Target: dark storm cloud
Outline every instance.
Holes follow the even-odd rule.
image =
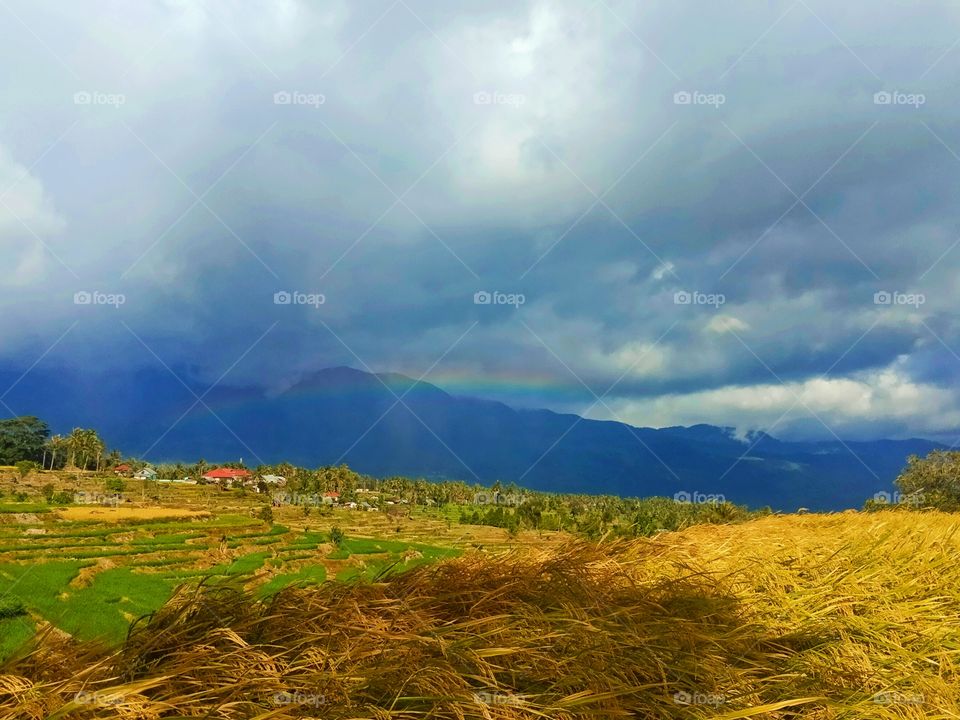
[[[2,29],[5,76],[0,158],[0,247],[8,269],[0,283],[4,365],[26,368],[69,328],[46,362],[132,369],[162,360],[208,383],[232,367],[228,381],[280,387],[319,367],[344,364],[420,375],[440,359],[438,375],[516,379],[490,391],[509,401],[581,410],[607,389],[619,381],[606,410],[638,424],[711,421],[748,426],[774,422],[796,396],[849,433],[926,432],[958,424],[956,397],[943,386],[957,375],[960,333],[953,307],[957,262],[960,131],[956,119],[959,12],[948,2],[924,6],[774,2],[748,10],[736,3],[583,4],[562,2],[435,4],[260,2],[244,7],[184,0],[137,6],[105,1],[92,10],[11,1]],[[123,306],[76,306],[74,292],[123,293]],[[524,295],[519,308],[473,303],[482,291]],[[323,304],[275,304],[278,291],[323,297]],[[723,304],[676,304],[677,293],[723,296]],[[523,386],[529,377],[550,378],[554,394]],[[808,433],[801,419],[788,419],[782,427]]]

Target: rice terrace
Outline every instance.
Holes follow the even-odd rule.
[[[866,512],[797,515],[762,513],[658,518],[677,527],[628,538],[615,522],[592,539],[576,529],[520,528],[473,524],[472,513],[505,511],[506,505],[417,502],[419,485],[397,479],[388,487],[339,467],[325,472],[349,484],[382,485],[376,493],[356,487],[314,506],[281,503],[290,493],[267,494],[209,485],[126,479],[120,483],[113,472],[30,471],[23,477],[7,468],[0,524],[0,576],[5,594],[0,609],[0,706],[3,718],[322,717],[559,717],[797,717],[830,718],[956,717],[960,704],[960,567],[960,516],[902,505],[890,510],[870,501]],[[338,496],[379,500],[392,503],[370,511]],[[98,497],[98,504],[57,504],[68,496],[58,487],[71,487],[76,500]],[[660,514],[654,501],[635,501]]]

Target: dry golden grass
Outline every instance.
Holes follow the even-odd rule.
[[[75,521],[121,522],[143,520],[186,519],[211,517],[211,512],[168,507],[115,507],[87,506],[70,506],[57,510],[58,517],[64,520]]]
[[[336,584],[281,591],[269,604],[257,604],[239,588],[220,585],[185,589],[150,620],[137,625],[123,648],[109,651],[48,637],[0,670],[0,718],[457,718],[809,718],[960,718],[960,565],[960,518],[946,514],[893,512],[771,517],[736,526],[703,526],[646,540],[608,544],[573,543],[500,555],[474,553],[373,584]]]

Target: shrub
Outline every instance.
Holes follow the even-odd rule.
[[[933,507],[943,510],[952,511],[960,509],[960,452],[936,450],[924,458],[913,455],[908,458],[908,464],[897,479],[896,484],[900,492],[890,498],[891,504],[912,507]]]
[[[332,543],[338,547],[342,546],[342,545],[346,539],[346,536],[342,529],[338,526],[332,526],[330,533],[330,539]]]
[[[73,503],[73,493],[63,491],[55,493],[49,498],[48,503],[55,505],[68,505]]]
[[[265,522],[272,525],[274,519],[272,509],[270,506],[264,506],[257,511],[255,515],[256,518]]]
[[[0,599],[0,620],[21,616],[26,614],[26,610],[23,604],[20,600],[13,598]]]
[[[24,460],[16,463],[15,467],[21,479],[25,478],[30,472],[35,470],[38,466],[34,461]]]
[[[108,492],[123,492],[125,488],[125,483],[122,477],[113,477],[107,479],[104,484],[105,488]]]

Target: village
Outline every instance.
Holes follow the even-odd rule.
[[[345,509],[373,512],[391,506],[409,505],[409,500],[399,497],[385,498],[381,493],[364,488],[355,488],[349,498],[342,498],[340,492],[330,490],[322,492],[305,493],[286,490],[287,478],[277,474],[253,472],[248,469],[224,466],[214,468],[196,477],[185,476],[177,478],[159,477],[157,470],[148,464],[136,470],[130,463],[121,463],[111,468],[114,476],[121,479],[126,478],[151,483],[171,485],[205,485],[214,486],[222,491],[241,491],[269,495],[273,507],[293,506],[314,507],[339,507]],[[95,493],[80,491],[74,494],[74,504],[118,505],[126,500],[120,491],[105,493]],[[433,499],[426,498],[425,505],[430,506],[434,505]]]

